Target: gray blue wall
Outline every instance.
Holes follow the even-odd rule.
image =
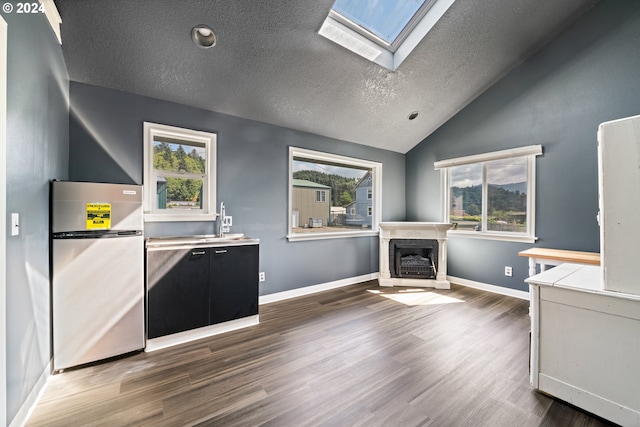
[[[16,212],[21,215],[21,235],[7,238],[7,422],[11,421],[35,387],[50,358],[48,183],[51,178],[142,183],[142,120],[218,132],[218,200],[227,203],[228,213],[234,216],[234,230],[261,238],[261,269],[268,275],[260,293],[268,294],[378,271],[378,241],[373,237],[289,243],[285,237],[287,226],[287,147],[291,145],[383,162],[383,219],[441,221],[440,179],[432,164],[437,160],[533,144],[543,144],[545,154],[537,159],[537,246],[598,251],[596,130],[599,122],[640,113],[640,2],[629,0],[605,0],[527,62],[522,64],[405,156],[399,154],[116,91],[71,83],[71,115],[68,114],[68,79],[61,51],[43,15],[2,15],[8,24],[7,213]],[[457,277],[523,290],[527,271],[525,259],[517,257],[517,252],[532,245],[456,238],[449,241],[449,273]],[[149,224],[146,231],[149,236],[211,232],[214,225],[202,223]],[[503,277],[504,264],[514,266],[514,277]]]
[[[217,200],[225,202],[227,215],[233,216],[232,233],[241,232],[260,239],[260,271],[265,271],[267,280],[260,286],[262,295],[378,272],[378,238],[366,237],[296,242],[287,242],[288,147],[293,146],[349,156],[383,163],[383,220],[405,220],[404,155],[217,113],[113,90],[72,82],[70,86],[71,113],[70,126],[70,165],[69,178],[73,180],[142,183],[143,169],[143,141],[142,122],[147,121],[217,133]],[[145,236],[180,235],[214,233],[214,223],[145,223]]]
[[[539,238],[535,246],[599,252],[599,231],[595,217],[598,209],[597,164],[597,129],[600,122],[640,114],[640,1],[617,0],[602,2],[530,59],[511,72],[406,155],[407,220],[441,221],[440,175],[432,169],[434,161],[540,143],[545,153],[537,158],[536,233]],[[449,240],[448,271],[451,276],[526,291],[527,259],[517,256],[517,252],[535,245],[459,238]],[[504,277],[504,268],[508,265],[513,267],[513,277]]]
[[[7,237],[6,306],[7,318],[6,368],[7,376],[7,425],[12,420],[36,385],[51,358],[50,335],[49,234],[49,180],[55,177],[66,178],[68,170],[68,77],[61,48],[43,14],[2,14],[8,25],[7,138],[7,213],[20,213],[20,235]],[[7,233],[11,229],[7,216]]]

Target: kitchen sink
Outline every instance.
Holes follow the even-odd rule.
[[[178,236],[158,237],[154,237],[147,239],[147,247],[174,246],[217,246],[230,245],[255,244],[259,242],[258,239],[246,236],[242,233],[225,233],[222,237],[214,234],[208,235]]]
[[[226,233],[221,237],[218,235],[210,235],[192,236],[200,241],[211,241],[232,240],[238,240],[245,239],[249,238],[242,233]]]

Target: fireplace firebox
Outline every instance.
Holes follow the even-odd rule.
[[[389,261],[391,277],[404,278],[427,279],[435,279],[437,272],[437,260],[438,244],[437,240],[429,239],[391,239],[389,245]]]

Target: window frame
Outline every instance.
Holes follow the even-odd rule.
[[[144,194],[143,201],[145,222],[209,221],[217,219],[216,206],[216,173],[217,135],[213,133],[148,122],[143,122],[144,158]],[[184,141],[187,146],[189,142],[204,145],[206,156],[206,169],[203,176],[202,203],[202,209],[196,210],[183,210],[161,209],[155,208],[157,204],[155,185],[159,173],[155,169],[153,163],[153,144],[156,137],[165,138]]]
[[[353,157],[289,146],[288,175],[287,237],[288,241],[292,242],[296,241],[317,240],[369,236],[378,236],[379,232],[379,224],[382,220],[382,163]],[[374,198],[372,202],[373,212],[371,229],[362,230],[358,229],[356,230],[316,233],[293,233],[293,164],[294,158],[303,158],[313,161],[333,163],[341,165],[370,169],[372,178],[373,196]]]
[[[440,170],[441,182],[441,196],[444,222],[450,222],[451,193],[449,186],[449,168],[456,166],[475,164],[482,164],[483,171],[482,176],[482,217],[482,230],[477,231],[450,229],[447,234],[451,237],[461,237],[481,239],[533,243],[538,239],[535,235],[535,195],[536,173],[536,157],[542,154],[542,145],[532,145],[522,147],[444,160],[434,162],[434,169]],[[491,161],[511,158],[525,158],[527,162],[527,231],[523,233],[491,231],[486,230],[487,217],[486,213],[487,205],[487,182],[486,163]]]

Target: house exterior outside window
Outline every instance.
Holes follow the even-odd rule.
[[[310,218],[322,220],[322,224],[326,225],[330,215],[330,203],[331,197],[326,197],[331,191],[330,187],[315,183],[310,181],[299,179],[294,179],[292,183],[293,187],[292,192],[292,209],[297,212],[298,222],[297,227],[310,226]]]
[[[353,226],[370,227],[372,223],[371,221],[373,205],[372,194],[372,177],[370,172],[367,172],[357,183],[354,190],[355,194],[355,201],[346,207],[349,214],[346,219],[347,224]]]

